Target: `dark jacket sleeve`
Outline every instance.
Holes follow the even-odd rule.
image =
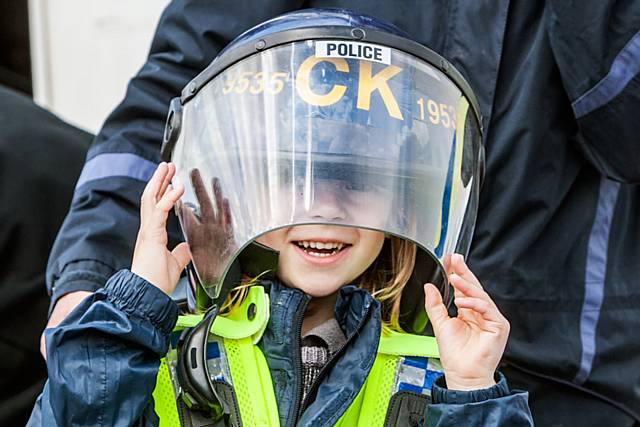
[[[139,198],[160,157],[159,153],[169,101],[179,95],[184,86],[210,63],[222,47],[239,34],[253,25],[282,12],[300,6],[299,1],[285,0],[262,2],[257,8],[251,0],[175,0],[170,3],[162,15],[155,34],[147,61],[129,84],[124,100],[107,119],[89,151],[85,165],[76,187],[70,210],[59,232],[51,253],[47,270],[47,285],[52,297],[52,306],[60,296],[73,291],[82,290],[94,291],[102,286],[115,271],[129,266],[139,223]],[[176,219],[169,220],[171,246],[180,240]]]
[[[34,407],[28,426],[137,426],[158,425],[158,418],[153,409],[152,393],[155,386],[160,357],[166,354],[170,334],[177,320],[178,309],[175,303],[159,289],[127,270],[123,270],[115,274],[108,282],[106,287],[86,299],[57,327],[46,330],[48,380]]]
[[[549,0],[546,12],[550,41],[556,62],[566,91],[569,96],[578,125],[578,139],[580,147],[586,156],[602,174],[619,181],[640,183],[640,121],[637,117],[640,110],[640,1],[589,0],[581,2],[568,2],[564,0]]]
[[[432,398],[433,404],[428,407],[426,415],[426,426],[431,427],[458,426],[510,426],[508,427],[534,426],[528,403],[528,393],[510,391],[506,379],[502,374],[498,373],[497,384],[490,388],[470,391],[460,391],[448,390],[444,382],[444,375],[435,381],[432,387]]]

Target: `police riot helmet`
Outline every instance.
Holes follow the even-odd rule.
[[[401,325],[406,331],[420,333],[425,326],[423,283],[435,283],[446,298],[449,287],[442,262],[447,253],[467,253],[475,223],[478,195],[484,164],[479,110],[476,99],[465,79],[444,58],[412,39],[392,25],[345,9],[309,9],[278,16],[240,35],[171,102],[162,155],[176,164],[175,180],[185,184],[185,193],[175,208],[192,254],[190,277],[196,285],[199,309],[221,304],[243,274],[256,275],[276,271],[277,253],[255,242],[256,238],[275,229],[306,224],[327,224],[376,230],[414,242],[417,248],[415,267],[401,300]],[[342,207],[341,215],[318,215],[311,210],[326,182],[338,183],[332,199]]]

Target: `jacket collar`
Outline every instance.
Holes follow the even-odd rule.
[[[324,376],[319,385],[314,400],[304,411],[298,422],[302,425],[333,424],[346,410],[362,387],[374,362],[380,337],[380,312],[379,303],[366,291],[349,284],[340,289],[334,309],[336,318],[347,338],[347,343],[335,360],[328,374]],[[289,288],[276,281],[265,281],[261,283],[270,298],[270,315],[268,323],[259,345],[263,352],[270,370],[279,411],[281,426],[292,425],[298,417],[301,388],[301,378],[299,354],[300,330],[306,307],[311,298],[300,290]]]
[[[340,326],[347,337],[353,333],[366,315],[372,305],[380,305],[368,292],[353,285],[346,285],[339,289],[334,309],[334,315]],[[268,295],[271,302],[271,306],[275,305],[308,303],[312,298],[299,289],[287,287],[278,281],[262,281],[260,284]],[[271,325],[276,327],[281,325]]]

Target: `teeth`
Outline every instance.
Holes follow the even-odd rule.
[[[340,250],[344,247],[343,243],[331,242],[327,242],[305,241],[298,241],[297,244],[302,247],[306,248],[321,249],[336,249]]]
[[[332,242],[301,241],[296,242],[300,247],[304,248],[305,252],[313,256],[320,257],[325,257],[333,255],[342,249],[345,245],[344,243]],[[310,249],[332,250],[332,253],[324,253],[316,252]]]
[[[332,254],[325,253],[321,253],[309,251],[307,253],[310,255],[317,257],[325,257],[330,256],[334,254],[336,253],[334,252],[330,253]]]

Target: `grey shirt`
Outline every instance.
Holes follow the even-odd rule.
[[[301,345],[302,374],[303,382],[303,400],[314,381],[317,379],[319,373],[326,364],[332,355],[336,353],[346,342],[346,338],[343,332],[335,318],[331,319],[315,327],[302,336]]]

